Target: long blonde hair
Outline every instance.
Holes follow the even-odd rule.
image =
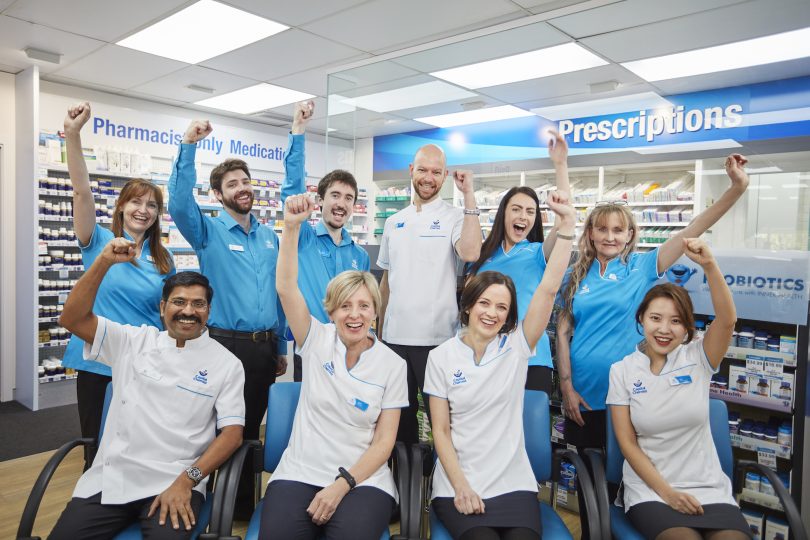
[[[593,228],[603,225],[610,215],[616,214],[620,217],[623,226],[630,230],[632,234],[631,238],[622,251],[620,256],[623,263],[626,263],[629,256],[636,249],[638,228],[634,216],[626,205],[614,204],[597,205],[588,215],[584,224],[583,231],[578,242],[578,258],[573,265],[562,295],[563,300],[562,315],[573,324],[573,299],[580,284],[587,274],[596,257],[596,250],[590,237]]]

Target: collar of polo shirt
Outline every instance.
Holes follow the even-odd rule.
[[[316,236],[325,236],[330,234],[322,220],[315,225]],[[342,240],[340,245],[346,245],[352,242],[351,236],[344,226],[341,229],[341,236]]]
[[[186,340],[183,350],[200,350],[205,347],[208,336],[208,331],[206,327],[202,334],[197,338]],[[176,341],[175,339],[169,336],[167,331],[164,331],[159,334],[158,341],[158,347],[162,349],[165,348],[177,348]]]
[[[218,213],[220,214],[216,217],[225,224],[228,229],[231,229],[235,227],[242,227],[224,208]],[[255,230],[258,226],[258,222],[254,215],[250,213],[251,232]]]

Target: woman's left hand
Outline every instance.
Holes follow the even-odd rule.
[[[307,509],[307,513],[311,516],[312,522],[319,526],[323,525],[329,521],[343,498],[350,490],[348,483],[342,479],[338,479],[337,481],[319,491],[313,499]]]

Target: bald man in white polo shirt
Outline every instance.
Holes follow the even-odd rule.
[[[409,167],[413,190],[413,203],[386,220],[377,263],[384,271],[381,283],[382,306],[379,324],[384,342],[405,360],[408,366],[409,408],[401,413],[398,440],[408,443],[418,442],[417,405],[417,389],[423,388],[428,352],[455,335],[458,318],[456,294],[458,261],[471,262],[479,258],[482,240],[479,216],[480,212],[476,207],[472,171],[454,171],[454,180],[464,199],[464,208],[457,208],[441,199],[440,191],[448,173],[445,154],[441,148],[433,144],[420,147]]]
[[[71,499],[48,538],[53,540],[108,539],[138,520],[145,540],[189,539],[204,498],[206,478],[241,445],[246,412],[243,395],[244,373],[240,360],[209,336],[206,328],[213,292],[206,277],[194,272],[181,272],[165,281],[159,308],[167,331],[152,327],[123,325],[95,315],[92,311],[98,288],[107,272],[115,263],[131,264],[135,256],[136,244],[121,237],[111,240],[70,293],[59,323],[85,342],[84,357],[107,364],[112,368],[113,397],[105,424],[105,431],[92,466],[80,477]]]

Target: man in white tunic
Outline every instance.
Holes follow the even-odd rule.
[[[110,538],[133,522],[140,521],[144,539],[189,539],[205,495],[205,478],[218,467],[241,445],[245,411],[243,395],[244,371],[238,359],[209,336],[206,327],[213,292],[204,276],[194,272],[182,272],[165,281],[159,309],[167,331],[160,332],[156,327],[122,325],[95,315],[92,310],[98,288],[110,267],[117,263],[134,264],[135,243],[116,237],[107,246],[77,284],[66,302],[60,324],[86,342],[84,356],[111,366],[113,393],[99,450],[91,468],[81,476],[71,499],[48,538],[59,540]]]

